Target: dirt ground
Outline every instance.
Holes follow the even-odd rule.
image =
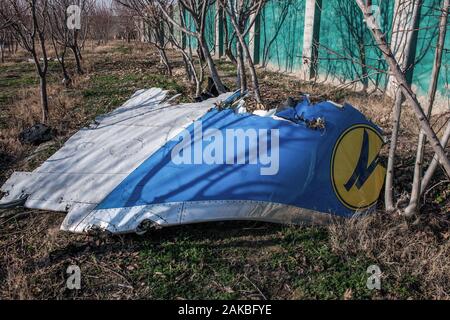
[[[326,227],[295,226],[242,222],[211,223],[163,229],[141,236],[76,235],[58,231],[65,214],[19,208],[12,210],[0,210],[0,299],[125,299],[130,298],[153,299],[316,299],[365,299],[450,298],[450,267],[449,182],[440,170],[424,198],[421,217],[408,221],[396,214],[388,215],[382,211],[383,203],[379,204],[380,211],[369,216],[332,224]],[[54,139],[39,146],[21,145],[17,136],[22,130],[38,121],[40,116],[38,89],[33,67],[22,52],[8,59],[0,67],[0,184],[16,170],[31,171],[62,146],[73,133],[90,122],[98,115],[108,112],[128,99],[132,93],[141,88],[160,87],[182,94],[181,101],[193,101],[193,90],[183,77],[183,68],[179,58],[171,51],[174,68],[173,76],[165,76],[156,53],[145,44],[116,42],[101,46],[87,46],[83,56],[85,75],[75,76],[72,88],[63,88],[57,62],[50,62],[50,125],[57,131]],[[321,84],[306,83],[287,75],[258,69],[264,100],[267,108],[276,106],[289,97],[305,91],[318,98],[351,102],[382,128],[388,137],[392,100],[382,95],[369,95]],[[410,188],[418,125],[408,107],[403,114],[395,194],[403,202]],[[81,268],[81,290],[71,290],[66,287],[67,269],[72,264]],[[381,290],[369,290],[366,285],[368,277],[367,268],[377,264],[381,270]],[[228,87],[235,88],[234,65],[219,59],[217,65]],[[441,115],[432,120],[436,129],[441,128],[447,115]],[[73,61],[69,59],[69,65],[73,71]],[[427,160],[433,154],[428,149]]]

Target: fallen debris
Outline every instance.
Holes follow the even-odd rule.
[[[302,96],[297,104],[292,98],[282,109],[257,110],[253,113],[246,112],[246,93],[238,91],[197,103],[173,104],[166,98],[167,92],[157,88],[138,91],[121,107],[106,115],[97,118],[94,124],[81,130],[69,139],[63,147],[32,173],[15,172],[1,188],[6,194],[0,203],[7,203],[27,197],[24,207],[68,212],[61,229],[74,232],[107,231],[111,233],[144,232],[157,227],[218,220],[257,220],[284,223],[325,223],[336,217],[350,217],[357,213],[370,211],[377,200],[384,181],[385,170],[378,160],[378,154],[383,143],[380,130],[351,105],[338,105],[328,101],[312,104],[306,95]]]
[[[29,128],[22,131],[19,135],[19,141],[23,144],[29,144],[38,145],[42,143],[50,140],[54,138],[54,133],[51,128],[44,124],[38,123]]]

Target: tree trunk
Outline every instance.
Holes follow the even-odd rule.
[[[385,208],[387,212],[394,212],[395,208],[393,201],[393,180],[394,172],[395,156],[397,145],[401,114],[401,107],[403,100],[403,96],[401,90],[397,89],[394,106],[393,113],[393,121],[391,137],[388,158],[386,177],[385,190]]]
[[[198,75],[195,69],[195,66],[193,63],[192,66],[194,69],[194,70],[191,71],[195,74],[194,81],[195,79],[196,89],[196,95],[197,97],[201,95],[202,88],[202,84],[204,79],[204,69],[203,64],[200,60],[200,63]]]
[[[377,45],[383,54],[390,68],[391,72],[396,79],[403,93],[413,108],[417,118],[430,143],[446,173],[450,178],[450,161],[447,157],[443,148],[440,143],[440,142],[432,128],[419,102],[407,81],[406,77],[395,59],[391,50],[387,44],[384,35],[379,28],[369,29],[377,43]],[[357,3],[364,15],[366,20],[372,19],[371,13],[363,2],[363,0],[356,0]]]
[[[237,86],[241,88],[241,92],[245,92],[247,89],[247,82],[245,68],[243,53],[242,46],[237,41],[236,45],[237,59]]]
[[[76,47],[71,47],[71,49],[73,53],[75,58],[76,64],[77,73],[80,75],[83,75],[84,73],[84,72],[81,65],[81,60],[78,51]]]
[[[187,79],[191,84],[194,83],[194,77],[193,77],[191,69],[186,57],[183,55],[182,54],[183,62],[185,69]],[[180,50],[182,50],[181,48]]]
[[[436,155],[435,155],[432,160],[429,167],[427,169],[421,182],[421,186],[420,195],[424,194],[426,188],[431,180],[432,177],[439,163],[437,159]],[[441,139],[441,145],[445,148],[450,138],[450,121],[447,125],[446,129],[442,138]]]
[[[439,74],[442,60],[443,50],[445,42],[447,23],[448,11],[450,0],[444,0],[439,26],[439,34],[435,53],[435,57],[431,77],[431,81],[429,86],[428,99],[425,111],[428,119],[430,118],[435,98],[439,78]],[[426,142],[426,136],[422,129],[419,135],[414,172],[414,176],[409,204],[405,209],[404,214],[407,216],[412,216],[419,213],[419,205],[421,185],[423,160],[424,146]]]
[[[60,63],[64,78],[64,85],[67,87],[69,87],[71,83],[71,79],[69,74],[68,73],[65,63],[65,54],[63,54],[60,59]]]
[[[77,43],[76,45],[76,50],[78,53],[78,54],[80,61],[84,61],[82,60],[84,59],[82,54],[81,49],[78,45]]]
[[[40,79],[40,91],[41,97],[42,117],[42,123],[47,124],[48,122],[48,116],[49,112],[48,105],[47,83],[46,76],[41,74]]]
[[[225,46],[224,52],[226,57],[235,65],[237,65],[237,61],[233,54],[231,50],[231,40],[229,39],[228,28],[227,23],[226,16],[224,13],[223,18],[223,23],[222,21],[224,28]]]
[[[52,37],[52,42],[56,57],[56,58],[60,65],[63,76],[63,84],[64,84],[66,88],[70,86],[71,82],[71,79],[67,70],[65,62],[65,56],[67,52],[67,46],[64,45],[62,51],[60,52],[59,53],[57,41]]]
[[[203,34],[198,37],[198,41],[209,68],[210,73],[211,77],[213,80],[219,93],[225,93],[226,91],[224,86],[221,80],[213,60],[210,53],[207,44],[206,46],[206,41]]]
[[[395,157],[398,139],[398,134],[400,126],[401,112],[402,104],[404,101],[404,97],[401,90],[397,88],[394,105],[393,116],[393,125],[388,159],[385,189],[385,208],[387,212],[393,212],[395,209],[393,193],[394,168],[395,164]],[[407,41],[403,51],[403,61],[401,69],[404,75],[409,66],[408,64],[411,57],[411,40]],[[419,13],[419,5],[416,4],[413,11],[411,21],[411,25],[415,26],[416,25]],[[415,32],[410,30],[405,30],[407,39],[409,37],[408,32]]]
[[[252,55],[241,31],[238,23],[235,16],[232,11],[225,7],[227,12],[228,13],[237,37],[241,46],[244,50],[246,59],[250,72],[254,94],[255,100],[259,103],[261,103],[261,99],[260,95],[259,84],[255,67],[253,62]]]
[[[172,69],[170,64],[166,53],[164,49],[160,48],[157,48],[158,51],[160,55],[160,62],[164,65],[166,69],[167,75],[172,76]]]
[[[255,98],[258,103],[261,103],[260,91],[259,87],[259,83],[256,71],[250,51],[241,34],[238,35],[242,46],[244,47],[246,59],[249,66],[251,77],[254,94]]]

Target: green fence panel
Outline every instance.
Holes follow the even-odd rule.
[[[441,1],[437,0],[423,0],[423,4],[421,8],[419,28],[417,40],[417,45],[415,61],[415,65],[413,71],[413,78],[412,82],[415,87],[419,95],[426,95],[430,81],[434,59],[439,28],[440,9]],[[447,87],[449,71],[448,66],[450,55],[449,51],[450,47],[450,37],[447,31],[441,68],[439,78],[438,86],[440,94],[448,97],[448,91]]]
[[[211,52],[213,52],[215,47],[215,24],[216,8],[215,4],[211,4],[213,5],[210,5],[207,12],[205,30],[205,35],[208,46]]]
[[[301,61],[303,42],[304,16],[305,6],[305,0],[274,0],[267,3],[261,13],[260,44],[260,48],[259,55],[261,64],[273,66],[281,71],[293,72],[299,70],[301,66]]]
[[[365,25],[363,16],[361,13],[354,0],[323,0],[321,14],[319,46],[319,74],[326,79],[336,79],[341,82],[348,81],[355,81],[384,88],[386,84],[386,77],[385,73],[387,68],[381,53],[376,46],[370,34]],[[389,36],[392,21],[394,1],[373,1],[373,10],[382,29]],[[367,65],[367,70],[363,70],[363,65]]]

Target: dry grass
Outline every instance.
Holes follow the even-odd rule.
[[[22,159],[35,148],[27,145],[22,145],[19,141],[19,135],[24,129],[28,128],[37,123],[41,122],[41,112],[39,88],[20,89],[15,100],[5,113],[8,119],[8,127],[0,130],[0,147],[1,153],[8,155],[9,159],[13,158],[17,160]],[[84,114],[76,111],[81,101],[80,96],[68,94],[60,85],[49,85],[48,90],[50,111],[49,125],[52,129],[56,130],[57,136],[56,140],[65,138],[76,129],[82,121]]]
[[[330,243],[334,252],[341,256],[347,256],[362,255],[373,261],[380,266],[383,274],[382,281],[388,281],[392,287],[405,287],[410,290],[407,294],[412,298],[450,299],[450,241],[450,223],[447,214],[434,212],[420,217],[415,221],[408,221],[397,214],[391,215],[381,212],[362,217],[354,218],[330,225]],[[386,296],[395,299],[395,290]],[[393,288],[384,288],[387,293]]]

